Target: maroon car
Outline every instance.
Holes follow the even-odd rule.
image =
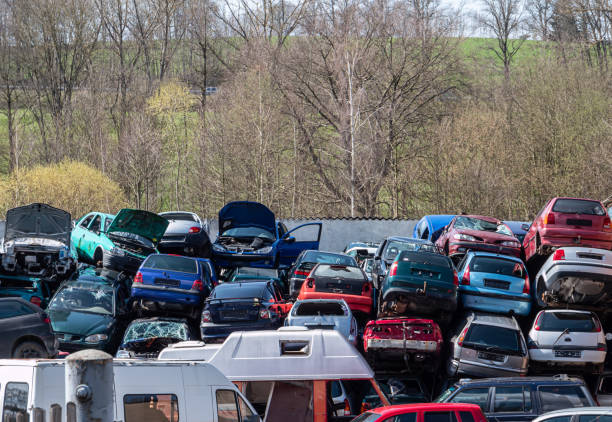
[[[548,255],[556,248],[566,246],[580,246],[612,250],[612,229],[611,220],[602,203],[598,200],[588,199],[558,197],[550,200],[538,214],[529,228],[523,242],[525,259],[529,260],[538,255]]]
[[[475,215],[457,215],[446,227],[436,242],[436,245],[443,249],[446,254],[453,258],[463,256],[468,250],[489,252],[520,257],[521,257],[521,245],[508,226],[500,220],[490,217]]]

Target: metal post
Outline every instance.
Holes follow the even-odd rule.
[[[65,394],[67,414],[67,420],[71,419],[71,408],[74,409],[75,422],[114,422],[114,401],[113,397],[114,385],[113,363],[112,356],[101,351],[95,350],[83,350],[70,355],[66,358],[65,375]]]

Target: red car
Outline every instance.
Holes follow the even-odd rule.
[[[558,197],[550,200],[537,215],[529,228],[524,227],[527,231],[523,243],[523,247],[526,261],[538,255],[548,255],[556,248],[566,246],[581,246],[612,250],[612,231],[611,220],[602,203],[598,200],[588,199]]]
[[[474,404],[454,403],[423,403],[417,404],[396,405],[381,407],[368,411],[353,419],[351,422],[488,422],[480,407]]]
[[[298,300],[315,299],[344,299],[355,316],[359,320],[371,314],[373,303],[373,286],[361,268],[352,266],[319,263],[315,266],[303,283],[298,296]]]
[[[447,225],[436,242],[437,246],[444,250],[445,254],[451,257],[459,255],[464,255],[468,250],[489,252],[521,257],[521,245],[509,227],[501,221],[495,218],[476,215],[458,215]]]
[[[383,318],[368,322],[365,328],[363,336],[363,345],[367,359],[371,366],[377,369],[396,362],[401,362],[416,372],[422,369],[433,371],[437,368],[443,343],[442,333],[437,323],[430,319],[418,319],[417,318]]]

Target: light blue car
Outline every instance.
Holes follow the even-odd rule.
[[[485,252],[469,251],[458,265],[459,290],[464,308],[500,314],[512,314],[524,316],[529,315],[531,308],[530,283],[528,273],[521,259],[510,256]]]

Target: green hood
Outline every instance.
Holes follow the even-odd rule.
[[[119,232],[135,234],[145,238],[157,245],[165,232],[170,221],[154,213],[142,210],[130,209],[122,209],[115,217],[108,229],[107,233]]]

